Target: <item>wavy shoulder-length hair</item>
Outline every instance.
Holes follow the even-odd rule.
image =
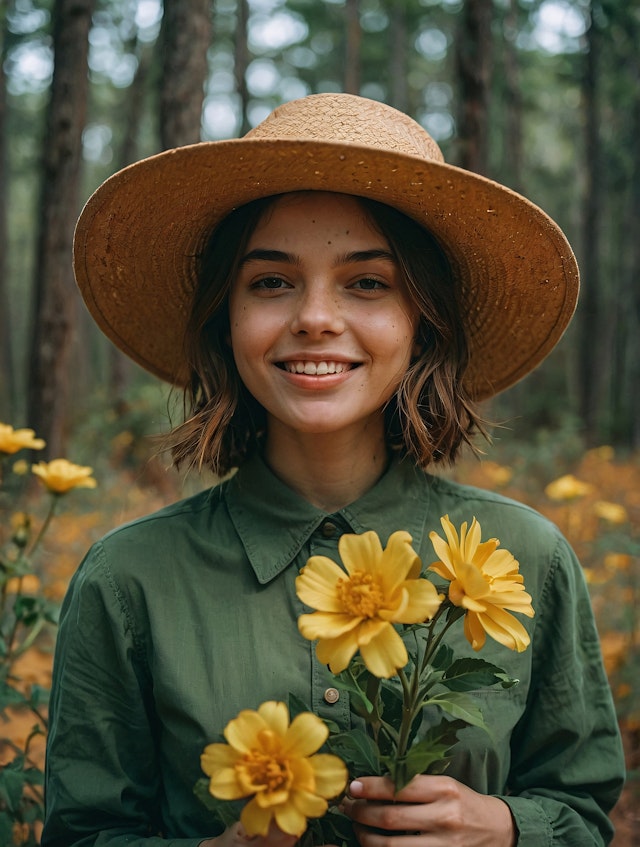
[[[364,198],[356,198],[375,227],[386,239],[403,276],[407,292],[419,316],[416,338],[418,354],[413,358],[397,390],[385,408],[386,435],[389,448],[411,456],[422,469],[434,463],[453,463],[463,444],[471,444],[473,433],[483,431],[482,422],[461,381],[468,363],[468,349],[461,312],[459,286],[444,252],[432,235],[407,216],[386,205]],[[266,431],[266,411],[246,389],[238,374],[229,340],[228,294],[251,237],[261,219],[282,194],[256,200],[232,212],[213,232],[201,256],[196,290],[185,336],[185,352],[191,375],[184,395],[185,421],[171,432],[169,443],[175,465],[210,469],[220,477],[242,464],[260,445]]]

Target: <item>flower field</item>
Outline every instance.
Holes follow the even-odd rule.
[[[114,435],[110,462],[94,469],[73,465],[33,473],[12,440],[0,446],[3,477],[0,511],[1,598],[0,617],[5,645],[10,638],[14,655],[9,669],[6,654],[0,656],[0,793],[0,842],[37,846],[40,829],[41,779],[46,728],[46,702],[55,636],[54,616],[70,578],[90,543],[115,525],[158,508],[190,492],[196,483],[183,481],[163,469],[159,460],[151,458],[127,432]],[[482,462],[468,457],[449,474],[461,481],[494,490],[527,503],[558,524],[576,550],[584,568],[598,622],[604,656],[624,738],[629,779],[622,799],[614,813],[617,829],[614,847],[629,847],[640,842],[640,538],[640,456],[620,456],[607,446],[585,451],[576,442],[554,437],[531,445],[496,444]],[[30,566],[11,572],[19,556],[31,552]],[[18,602],[19,622],[6,623]],[[44,523],[50,523],[40,541],[39,536]],[[133,462],[132,441],[138,444]]]

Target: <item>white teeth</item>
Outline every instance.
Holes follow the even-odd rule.
[[[310,375],[321,375],[341,373],[349,368],[348,363],[328,361],[317,362],[305,361],[296,361],[294,362],[285,362],[284,365],[285,370],[291,373]]]

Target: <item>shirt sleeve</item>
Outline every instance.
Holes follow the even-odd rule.
[[[509,805],[518,830],[518,847],[601,847],[611,842],[613,831],[608,815],[618,798],[624,781],[624,757],[609,685],[604,669],[589,595],[581,568],[567,542],[560,539],[536,609],[537,621],[532,641],[534,645],[533,676],[526,710],[512,737],[512,764],[508,795],[501,798]]]
[[[204,837],[168,839],[161,837],[159,800],[162,796],[150,675],[133,621],[105,566],[102,545],[93,547],[72,581],[63,606],[56,648],[46,763],[46,814],[42,842],[43,847],[177,847],[197,847]]]

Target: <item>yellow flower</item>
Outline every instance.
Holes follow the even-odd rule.
[[[272,821],[285,833],[300,837],[306,829],[307,819],[323,816],[328,808],[327,800],[340,794],[345,787],[348,775],[345,764],[336,756],[316,753],[328,737],[327,725],[311,712],[300,713],[290,724],[287,706],[281,702],[270,701],[262,704],[257,711],[245,710],[227,724],[224,734],[228,744],[217,743],[206,746],[201,758],[202,769],[210,777],[209,790],[213,797],[224,800],[233,800],[253,796],[241,812],[241,822],[248,836],[266,836]]]
[[[36,574],[28,574],[21,577],[12,577],[8,579],[5,585],[5,591],[10,594],[16,593],[20,593],[24,595],[32,595],[37,594],[41,586],[40,580]]]
[[[13,454],[24,448],[35,449],[37,450],[45,448],[45,443],[42,439],[36,438],[34,430],[30,429],[14,429],[12,426],[0,423],[0,453]]]
[[[625,524],[628,520],[628,514],[624,506],[612,502],[599,500],[593,504],[593,510],[598,517],[612,524],[616,525]]]
[[[436,532],[430,532],[430,538],[440,561],[431,565],[430,570],[450,581],[449,598],[454,604],[465,609],[464,629],[466,638],[476,652],[484,646],[487,634],[500,643],[521,653],[531,642],[523,625],[506,610],[508,609],[533,617],[534,613],[531,603],[531,597],[524,589],[523,578],[519,573],[519,564],[508,550],[498,550],[499,541],[494,538],[481,543],[481,526],[474,517],[468,532],[466,521],[460,527],[460,537],[447,515],[440,519],[447,541],[443,540]]]
[[[55,459],[48,463],[42,462],[32,466],[33,473],[37,475],[51,492],[58,494],[63,494],[74,488],[80,487],[87,488],[95,488],[97,484],[96,480],[91,476],[94,470],[90,467],[79,466],[64,459]]]
[[[298,621],[299,630],[306,639],[318,641],[316,650],[319,661],[328,665],[334,674],[345,669],[358,649],[368,670],[378,678],[388,678],[408,662],[407,650],[393,623],[408,624],[420,623],[433,617],[444,598],[427,579],[420,578],[421,561],[411,546],[411,536],[403,530],[392,534],[384,551],[376,532],[370,531],[360,535],[346,534],[339,539],[339,552],[347,573],[332,560],[323,556],[311,557],[296,580],[297,594],[301,601],[317,610],[311,614],[301,615]]]
[[[589,494],[593,492],[594,488],[591,484],[583,482],[571,474],[567,474],[555,480],[547,485],[545,489],[545,494],[551,499],[557,501],[563,501],[572,500]]]

